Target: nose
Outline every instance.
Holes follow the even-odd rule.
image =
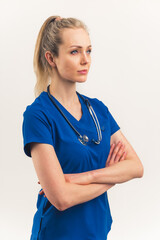
[[[90,56],[86,56],[88,55],[85,53],[82,54],[81,62],[82,64],[86,64],[89,63],[90,59]]]

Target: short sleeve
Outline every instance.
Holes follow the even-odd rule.
[[[26,109],[26,110],[23,114],[22,132],[23,138],[23,149],[25,153],[28,157],[31,157],[30,144],[32,142],[42,143],[46,143],[52,145],[53,145],[53,139],[52,135],[51,126],[48,121],[46,116],[45,115],[41,110],[37,109]]]
[[[117,131],[121,128],[120,127],[117,122],[114,118],[113,116],[109,110],[108,108],[108,114],[110,125],[110,135],[112,135]]]
[[[102,110],[104,113],[104,117],[108,117],[107,118],[109,122],[110,128],[110,135],[112,135],[117,131],[121,128],[120,127],[112,114],[109,109],[102,101],[98,100],[101,104],[102,108]]]

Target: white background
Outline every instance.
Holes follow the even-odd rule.
[[[34,101],[34,94],[33,90],[36,80],[33,70],[33,56],[36,39],[40,28],[43,23],[49,16],[56,15],[63,17],[76,17],[85,22],[90,31],[90,36],[93,47],[91,68],[86,82],[82,84],[77,84],[77,90],[81,93],[102,100],[107,106],[120,126],[121,130],[133,147],[144,165],[144,176],[140,179],[134,179],[122,184],[118,184],[108,191],[109,200],[113,219],[112,228],[108,236],[108,240],[139,240],[160,239],[160,193],[159,189],[160,175],[160,76],[160,1],[151,0],[125,0],[82,1],[68,0],[58,1],[50,0],[18,1],[0,0],[0,124],[0,151],[0,182],[1,186],[0,199],[0,239],[11,240],[26,240],[30,238],[33,216],[36,210],[37,194],[41,187],[37,183],[37,177],[33,166],[32,159],[26,156],[23,151],[22,125],[23,113],[26,107]]]

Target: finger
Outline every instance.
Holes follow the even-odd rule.
[[[124,152],[124,147],[125,147],[122,143],[121,146],[118,151],[115,157],[115,158],[114,162],[117,163],[120,159],[122,156]]]
[[[39,193],[40,195],[44,194],[43,188]]]
[[[111,156],[113,152],[115,146],[114,142],[111,146],[110,150],[106,163],[108,165],[110,161]]]
[[[70,181],[72,174],[64,174],[65,178],[66,181],[69,182],[70,182]]]
[[[121,141],[119,141],[114,149],[114,150],[111,157],[110,164],[113,164],[115,162],[115,158],[118,152],[120,147],[121,147],[122,144]]]
[[[114,142],[111,146],[110,151],[108,156],[107,161],[111,159],[110,158],[114,149],[115,145]]]
[[[128,152],[124,152],[120,160],[121,161],[125,160],[127,153]]]

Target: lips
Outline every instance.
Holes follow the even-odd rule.
[[[83,73],[87,73],[87,69],[84,69],[77,72]]]

